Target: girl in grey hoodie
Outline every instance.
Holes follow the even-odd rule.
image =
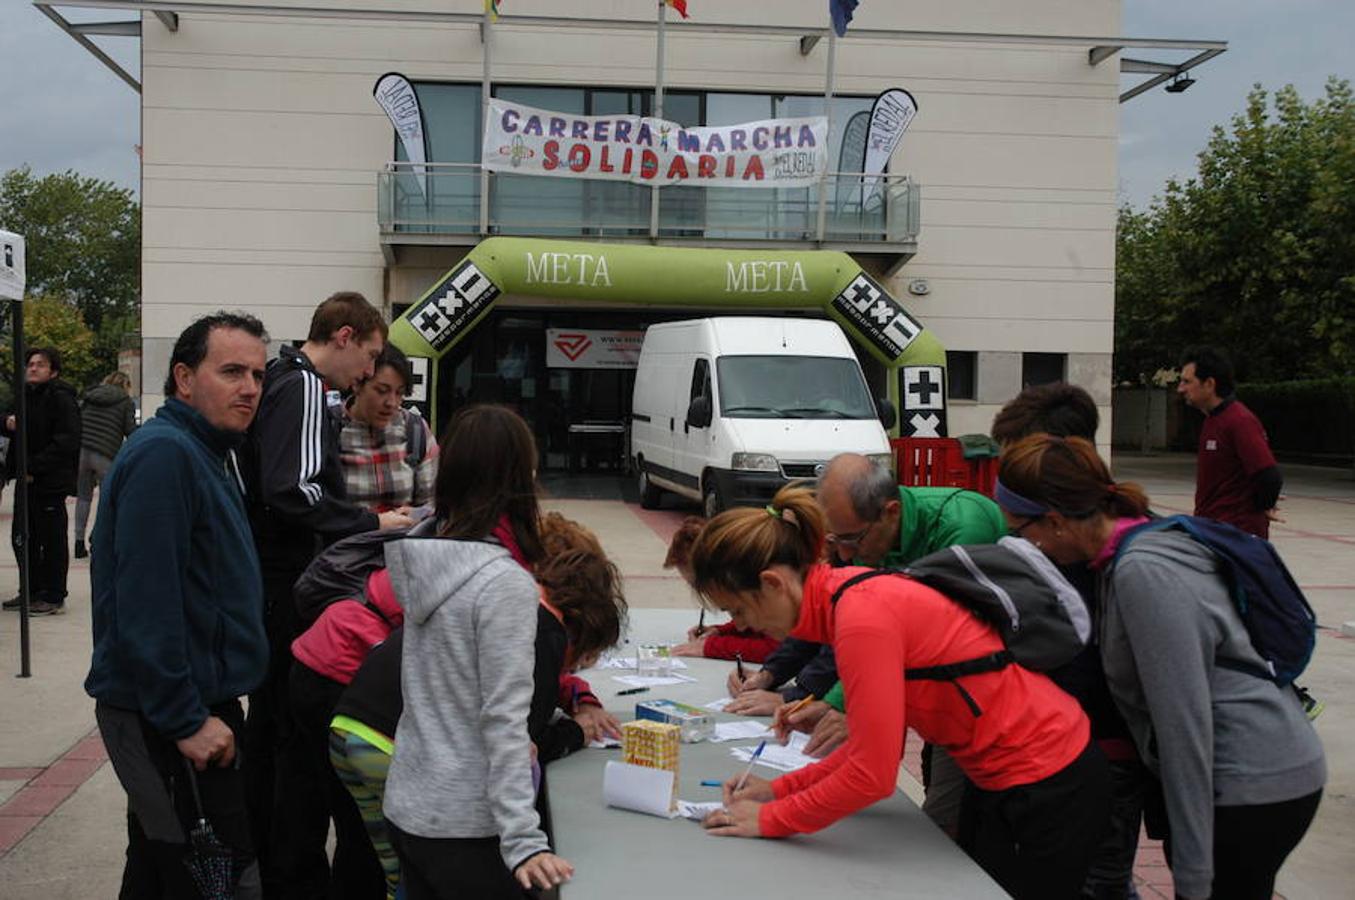
[[[532,698],[538,587],[524,567],[541,556],[534,477],[537,455],[530,429],[520,417],[502,406],[476,406],[463,409],[454,419],[441,452],[435,491],[437,538],[406,538],[389,545],[386,556],[394,590],[406,613],[401,683],[405,706],[397,728],[384,805],[408,900],[463,897],[519,899],[526,888],[557,886],[572,874],[570,863],[552,853],[536,812],[532,775],[533,751],[527,724]]]
[[[1143,761],[1160,780],[1168,825],[1166,849],[1178,898],[1270,899],[1279,867],[1306,832],[1316,812],[1326,777],[1324,750],[1293,689],[1219,662],[1265,665],[1250,641],[1213,552],[1183,532],[1163,530],[1139,536],[1111,566],[1126,530],[1147,520],[1148,499],[1135,484],[1116,483],[1089,441],[1038,434],[1004,450],[996,494],[1012,528],[1061,564],[1086,562],[1100,572],[1101,613],[1098,636],[1109,688],[1129,727]]]

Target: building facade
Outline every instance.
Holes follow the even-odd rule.
[[[829,190],[826,230],[817,231],[818,191],[761,191],[683,186],[662,188],[654,224],[646,185],[479,174],[482,84],[486,67],[478,0],[441,4],[465,19],[279,16],[303,0],[274,0],[261,15],[184,13],[173,30],[150,13],[143,13],[143,360],[150,373],[164,370],[174,337],[194,317],[222,307],[247,309],[261,317],[277,341],[303,338],[315,303],[337,290],[359,290],[397,316],[489,235],[689,247],[847,252],[945,345],[948,366],[950,435],[986,431],[998,407],[1027,383],[1064,378],[1088,388],[1103,412],[1101,444],[1109,445],[1119,66],[1089,62],[1090,45],[1067,37],[1120,34],[1119,0],[1062,0],[866,3],[835,50],[830,169],[857,172],[841,154],[843,129],[886,88],[906,88],[919,110],[891,159],[887,209],[866,213],[842,202],[843,179]],[[569,422],[623,420],[633,372],[561,366],[546,337],[563,331],[625,336],[655,321],[712,313],[713,309],[516,292],[499,297],[493,311],[440,361],[441,406],[478,399],[515,403],[532,419],[551,465],[565,464]],[[826,27],[825,0],[779,0],[758,6],[690,3],[691,21],[714,31],[670,19],[665,28],[663,117],[688,125],[717,125],[824,111],[828,40],[808,46],[796,36]],[[632,27],[567,27],[520,18],[561,16],[561,5],[543,0],[508,0],[489,35],[491,95],[565,114],[655,114],[656,48],[653,4],[636,0],[581,0],[568,6],[570,17],[634,23]],[[423,110],[431,168],[417,194],[394,129],[372,95],[376,80],[392,70],[413,82]],[[885,394],[892,374],[863,354],[872,387]],[[370,0],[327,0],[325,6],[367,16]],[[428,10],[426,0],[390,1],[385,12]]]

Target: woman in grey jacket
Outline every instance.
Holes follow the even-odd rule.
[[[102,482],[124,440],[136,427],[134,402],[129,395],[131,383],[129,377],[120,370],[106,375],[101,384],[90,389],[81,398],[79,404],[81,419],[81,448],[77,473],[77,499],[74,525],[76,558],[88,557],[85,539],[94,489]]]
[[[465,898],[520,898],[526,888],[556,886],[573,874],[571,864],[552,853],[536,812],[528,718],[533,694],[538,587],[525,567],[542,556],[535,485],[536,448],[528,425],[510,409],[495,406],[466,407],[454,418],[441,454],[434,494],[437,538],[406,537],[385,550],[392,586],[405,612],[401,684],[405,706],[396,731],[383,808],[401,866],[402,887],[408,900]]]
[[[1121,539],[1129,528],[1146,521],[1148,500],[1136,484],[1116,483],[1089,441],[1038,435],[1024,439],[1003,453],[996,496],[1012,527],[1060,564],[1086,562],[1100,572],[1102,616],[1098,637],[1109,687],[1130,728],[1143,761],[1161,781],[1168,825],[1166,849],[1178,898],[1270,899],[1279,867],[1306,832],[1316,812],[1326,778],[1324,752],[1294,690],[1219,662],[1265,665],[1250,641],[1213,552],[1181,531],[1160,531],[1139,535],[1112,566]]]

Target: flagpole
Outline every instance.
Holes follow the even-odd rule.
[[[487,0],[483,14],[482,33],[483,58],[482,65],[481,117],[480,144],[484,143],[484,136],[487,132],[491,91],[491,54],[493,10],[492,3]],[[489,206],[490,202],[489,189],[489,172],[482,157],[480,169],[479,182],[480,201],[479,206],[479,233],[486,236],[489,232]]]
[[[658,119],[663,119],[666,28],[666,0],[657,0],[658,14],[656,36],[656,67],[654,117]],[[651,204],[649,234],[652,241],[657,241],[659,229],[660,188],[657,182],[651,187]]]
[[[836,31],[831,25],[831,15],[828,39],[824,108],[827,125],[825,138],[831,150],[832,104],[834,87],[835,67]],[[816,232],[816,241],[822,245],[825,234],[827,197],[829,188],[828,183],[829,174],[826,169],[820,176]]]

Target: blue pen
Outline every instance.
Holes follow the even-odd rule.
[[[723,783],[718,780],[702,780],[699,786],[706,787],[722,787]]]
[[[762,740],[752,754],[745,770],[736,785],[734,792],[736,794],[743,788],[747,778],[748,778],[754,765],[757,761],[765,748],[766,744],[766,740]]]

